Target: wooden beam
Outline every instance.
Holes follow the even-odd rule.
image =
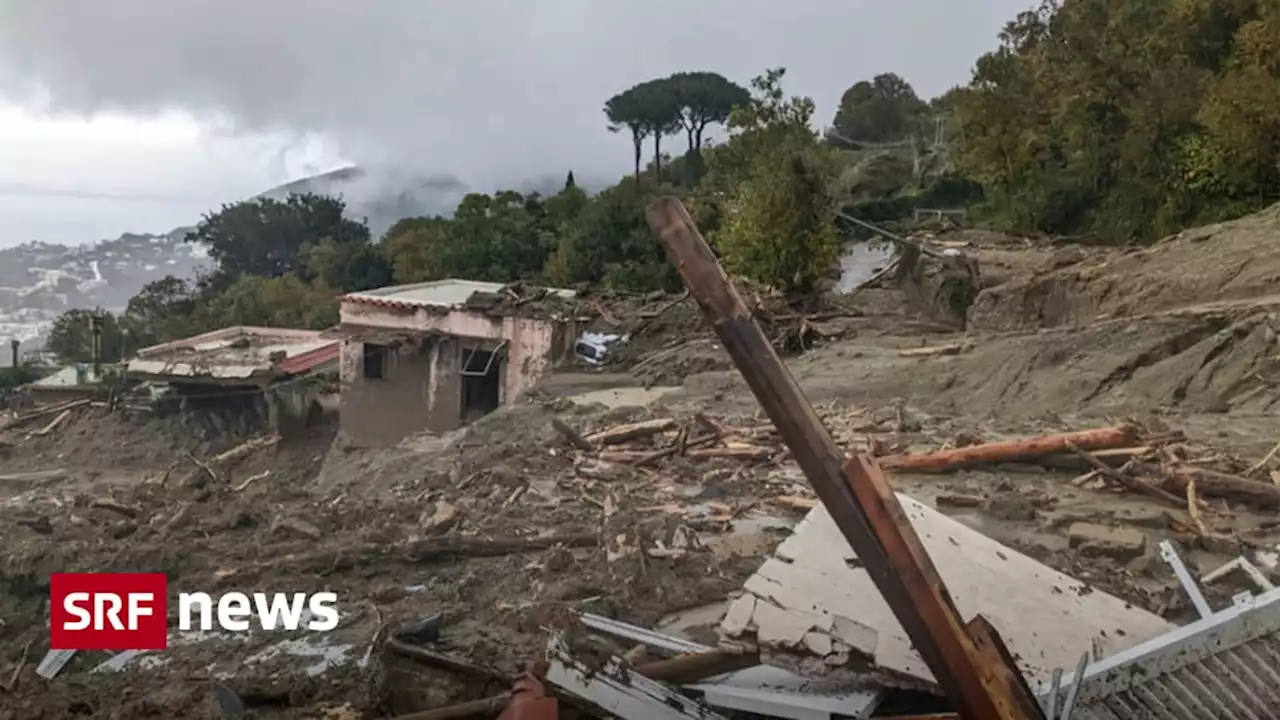
[[[757,324],[679,199],[666,196],[649,205],[645,217],[743,376],[835,522],[863,564],[956,710],[965,718],[1003,720],[1028,720],[1041,717],[1034,701],[1019,695],[1026,689],[1008,681],[1009,675],[1018,676],[1017,668],[991,668],[992,654],[980,652],[873,458],[859,455],[844,466],[844,456]]]

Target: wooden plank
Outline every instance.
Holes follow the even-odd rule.
[[[1014,699],[1023,690],[1006,682],[1006,673],[988,667],[989,660],[980,653],[931,565],[883,477],[868,477],[875,460],[859,457],[842,469],[843,455],[758,326],[679,199],[667,196],[648,206],[646,219],[734,362],[844,536],[858,554],[888,604],[953,705],[964,717],[1000,719],[1033,718],[1020,708],[1038,707],[1032,699]]]

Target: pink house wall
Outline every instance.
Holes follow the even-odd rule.
[[[478,346],[489,350],[505,340],[505,367],[501,398],[502,404],[510,404],[526,390],[534,385],[566,353],[571,351],[573,336],[565,333],[572,323],[517,317],[495,317],[472,311],[456,310],[446,313],[432,313],[423,308],[378,306],[359,302],[343,302],[340,321],[345,324],[396,331],[425,332],[432,331],[450,336],[429,344],[425,349],[429,370],[413,370],[414,377],[424,380],[429,407],[425,408],[427,428],[446,430],[457,426],[461,418],[459,366],[464,349]],[[344,406],[343,423],[357,428],[376,421],[368,417],[372,411],[361,403],[360,384],[363,380],[361,367],[363,343],[350,341],[343,345],[340,369],[344,394],[350,393],[352,411],[360,406],[363,419],[349,416]],[[385,408],[388,401],[385,397],[379,404]],[[411,362],[401,356],[396,362]],[[385,439],[388,432],[378,432]]]

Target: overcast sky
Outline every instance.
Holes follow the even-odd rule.
[[[481,190],[572,169],[580,176],[619,176],[630,167],[629,140],[606,132],[602,106],[607,97],[637,82],[681,70],[710,70],[744,84],[767,67],[786,66],[785,90],[815,98],[820,123],[828,123],[840,95],[850,84],[888,70],[903,75],[926,98],[967,80],[976,57],[994,47],[1001,24],[1032,3],[1028,0],[592,0],[0,0],[0,247],[32,239],[78,243],[135,231],[162,232],[197,219],[201,212],[291,179],[352,162],[397,165],[454,175]]]

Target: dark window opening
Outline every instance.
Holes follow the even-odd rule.
[[[364,343],[363,348],[363,377],[370,379],[381,379],[385,377],[385,367],[387,351],[386,346],[369,343]]]
[[[462,377],[462,405],[464,422],[489,413],[497,409],[500,404],[501,360],[496,351],[473,350],[468,352],[464,357]]]

